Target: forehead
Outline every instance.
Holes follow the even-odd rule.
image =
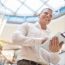
[[[41,14],[45,12],[47,12],[51,14],[52,14],[52,10],[50,9],[44,9],[41,13]]]

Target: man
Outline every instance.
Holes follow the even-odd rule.
[[[57,37],[53,37],[51,41],[51,43],[49,43],[49,47],[47,48],[51,51],[48,51],[41,47],[43,46],[40,45],[44,45],[44,44],[47,40],[49,33],[48,29],[47,28],[47,24],[49,24],[52,18],[52,10],[48,8],[44,9],[40,14],[39,18],[39,22],[35,23],[37,24],[29,23],[23,23],[15,33],[13,37],[13,43],[20,45],[21,45],[22,48],[21,49],[20,53],[18,54],[17,61],[17,65],[48,65],[49,63],[56,64],[59,62],[59,57],[55,52],[59,51],[60,48],[58,38]]]

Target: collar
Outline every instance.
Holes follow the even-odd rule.
[[[39,22],[36,22],[35,25],[36,27],[38,27],[39,29],[41,29],[41,30],[45,30],[45,29],[41,29],[41,27],[40,25]],[[47,27],[48,28],[48,26]],[[46,29],[47,30],[47,29]]]
[[[36,22],[35,25],[36,27],[43,31],[45,31],[49,33],[50,33],[50,29],[48,29],[48,25],[46,30],[40,28],[42,27],[40,26],[39,22]]]

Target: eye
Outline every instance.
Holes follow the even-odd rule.
[[[51,18],[52,16],[50,13],[46,12],[43,13],[46,15],[49,15]]]
[[[52,17],[52,15],[49,16]]]

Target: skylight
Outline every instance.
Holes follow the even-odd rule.
[[[0,0],[0,13],[3,13],[9,15],[21,16],[25,15],[24,16],[30,15],[39,14],[42,10],[43,9],[48,7],[52,9],[54,10],[52,11],[55,11],[59,9],[64,6],[65,6],[65,1],[63,0]]]

